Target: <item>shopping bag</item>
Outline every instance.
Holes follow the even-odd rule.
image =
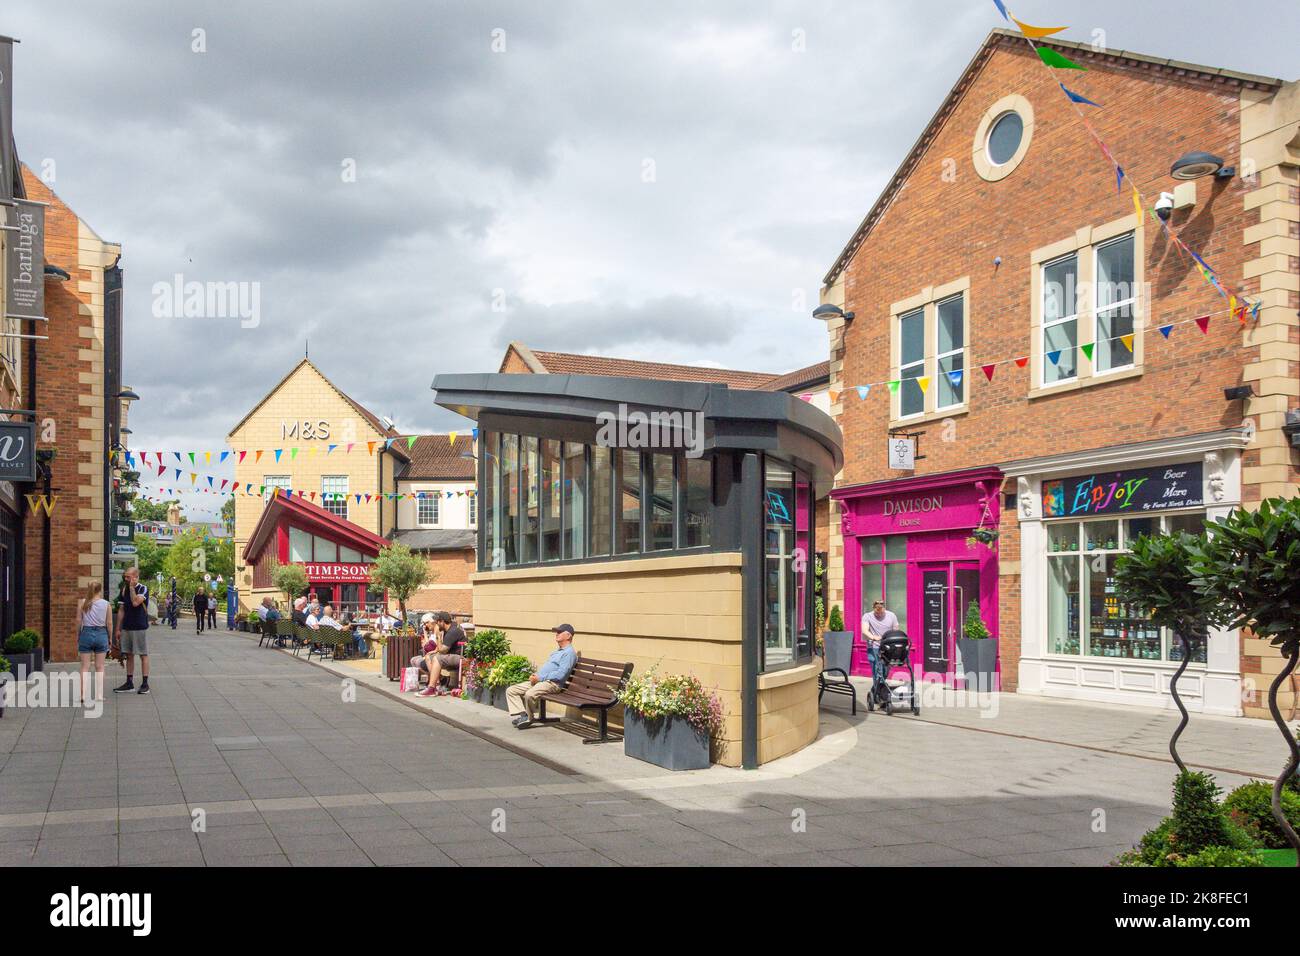
[[[400,686],[400,692],[404,693],[419,690],[419,669],[416,667],[408,667],[403,670]]]

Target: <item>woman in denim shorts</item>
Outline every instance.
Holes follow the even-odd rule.
[[[102,596],[102,583],[96,582],[87,587],[86,593],[78,603],[77,614],[79,627],[78,640],[78,651],[81,663],[81,688],[83,705],[88,705],[97,699],[102,701],[103,695],[105,660],[109,645],[108,626],[109,604]],[[95,684],[93,690],[89,683],[92,662],[95,670]]]

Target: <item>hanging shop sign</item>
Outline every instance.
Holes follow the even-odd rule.
[[[1203,463],[1197,462],[1092,474],[1043,482],[1043,517],[1048,518],[1132,513],[1204,506]]]
[[[45,320],[44,274],[45,260],[44,252],[45,206],[15,199],[10,223],[18,228],[16,232],[11,232],[6,247],[7,318],[22,320]]]
[[[915,466],[915,454],[916,450],[915,439],[910,437],[889,437],[888,442],[888,468],[896,470],[913,470]]]
[[[13,420],[0,421],[0,479],[17,483],[36,481],[35,426],[33,422]]]

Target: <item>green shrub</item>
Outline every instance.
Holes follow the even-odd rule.
[[[9,653],[22,654],[29,653],[41,643],[41,635],[31,628],[25,628],[13,633],[4,643],[4,650]]]
[[[1159,867],[1176,866],[1208,848],[1228,849],[1250,851],[1259,847],[1259,841],[1249,829],[1232,820],[1217,799],[1221,791],[1208,774],[1190,771],[1179,774],[1175,782],[1173,813],[1141,838],[1137,847],[1122,854],[1115,862],[1118,866]]]
[[[12,663],[5,657],[0,655],[0,674],[10,672],[12,669]]]
[[[843,617],[839,605],[834,605],[831,610],[829,618],[828,630],[835,632],[841,632],[845,630]]]
[[[964,625],[964,637],[968,639],[987,639],[992,636],[982,620],[978,601],[972,600],[969,605]]]
[[[1272,812],[1272,785],[1256,781],[1241,786],[1228,795],[1224,802],[1224,808],[1236,823],[1250,832],[1266,849],[1288,849],[1289,845]],[[1283,813],[1294,828],[1300,830],[1300,794],[1285,788],[1282,794]]]
[[[495,661],[483,677],[483,683],[490,688],[504,687],[528,680],[533,671],[532,666],[527,657],[520,655],[504,655]]]
[[[1179,867],[1261,867],[1265,865],[1254,851],[1250,850],[1219,846],[1213,846],[1179,860],[1175,865]]]
[[[505,632],[498,629],[485,629],[477,632],[466,643],[464,650],[464,655],[475,660],[486,663],[492,663],[509,654],[510,650],[510,643]]]

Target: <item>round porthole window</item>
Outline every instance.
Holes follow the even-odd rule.
[[[1034,109],[1025,97],[1013,94],[1000,99],[985,110],[975,130],[972,145],[972,160],[976,171],[985,181],[996,182],[1012,174],[1028,154],[1034,131]]]
[[[1023,138],[1024,124],[1019,114],[1014,112],[1007,112],[996,120],[988,133],[987,154],[992,165],[1001,166],[1007,164],[1015,157]]]

